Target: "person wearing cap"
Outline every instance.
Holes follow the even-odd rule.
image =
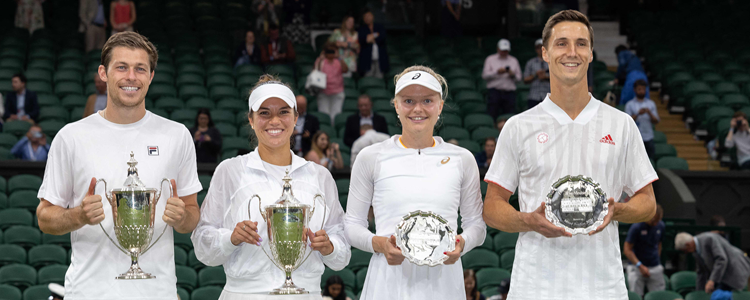
[[[501,39],[498,43],[498,52],[487,57],[485,61],[482,74],[482,78],[486,81],[487,93],[487,106],[488,114],[495,119],[500,115],[512,113],[516,113],[516,81],[522,81],[521,75],[522,73],[518,60],[509,54],[511,47],[510,41],[506,39]]]
[[[529,109],[540,103],[550,91],[549,72],[549,66],[542,57],[542,39],[537,39],[535,42],[535,49],[537,56],[531,59],[525,64],[523,83],[530,84],[530,89],[527,98],[528,107]]]
[[[652,184],[658,177],[649,160],[636,124],[627,114],[596,99],[589,93],[586,80],[588,66],[593,60],[593,31],[587,16],[575,10],[564,10],[550,17],[543,30],[543,58],[549,64],[551,93],[538,105],[509,119],[500,133],[492,162],[484,178],[488,185],[484,206],[484,219],[488,226],[504,232],[519,232],[512,269],[509,298],[526,300],[581,299],[628,299],[618,239],[618,222],[633,223],[649,221],[657,211]],[[569,231],[550,222],[545,216],[547,196],[553,183],[567,176],[575,176],[580,174],[596,182],[607,197],[608,214],[602,217],[601,225],[586,234],[572,235]],[[519,211],[508,202],[515,190],[519,193]],[[624,192],[631,198],[628,202],[616,203],[612,196],[618,197]]]
[[[345,220],[346,234],[353,247],[373,253],[361,295],[360,300],[383,299],[465,299],[462,267],[459,256],[484,243],[486,227],[481,217],[482,209],[478,167],[471,152],[463,148],[449,144],[439,137],[433,137],[433,131],[444,105],[444,95],[448,94],[446,80],[426,66],[411,66],[396,76],[395,96],[392,101],[402,126],[402,134],[365,148],[359,153],[352,169]],[[444,264],[433,267],[411,263],[396,245],[395,232],[396,226],[404,216],[418,210],[434,212],[447,220],[451,228],[456,228],[460,210],[463,231],[457,238],[454,251],[444,252],[446,259]],[[368,212],[372,205],[375,218],[376,233],[368,231]]]
[[[487,300],[504,300],[508,299],[508,294],[510,287],[510,278],[505,278],[507,279],[503,279],[497,289],[498,290],[498,294],[492,296]]]
[[[271,75],[263,75],[253,89],[249,98],[249,110],[248,119],[258,141],[258,147],[250,153],[222,161],[217,167],[212,178],[210,188],[202,205],[200,222],[191,237],[197,259],[209,267],[223,265],[226,275],[226,282],[220,299],[271,299],[267,294],[284,283],[286,274],[263,252],[270,253],[268,231],[260,210],[276,201],[282,195],[283,179],[287,174],[292,178],[291,182],[293,194],[301,203],[316,207],[309,222],[307,237],[312,253],[308,259],[292,273],[294,283],[311,293],[293,299],[321,299],[321,277],[325,266],[334,270],[342,270],[348,263],[351,255],[349,243],[344,235],[343,217],[344,212],[338,200],[338,191],[333,178],[325,167],[307,161],[293,153],[290,144],[298,117],[295,96],[290,88]],[[323,195],[323,200],[313,198],[318,194]],[[324,221],[322,211],[327,211]]]

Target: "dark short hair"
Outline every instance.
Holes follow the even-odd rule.
[[[25,84],[27,83],[27,79],[25,75],[21,73],[16,73],[10,78],[19,78],[19,80]]]
[[[594,37],[594,33],[590,23],[587,17],[582,13],[575,10],[563,10],[550,17],[545,25],[542,33],[543,45],[547,47],[549,39],[551,35],[551,29],[559,23],[568,21],[573,22],[579,22],[585,25],[589,32],[590,43],[590,47],[593,48]]]
[[[624,51],[628,50],[627,46],[623,45],[618,45],[615,49],[615,53],[618,54],[623,51]]]
[[[487,142],[491,141],[497,143],[496,139],[493,137],[487,137],[484,141],[483,146],[486,145]]]
[[[207,115],[209,120],[208,126],[209,128],[213,128],[215,126],[212,118],[210,112],[210,110],[206,108],[200,108],[197,112],[194,124],[194,127],[197,128],[198,126],[198,120],[200,115],[203,114]]]
[[[717,226],[722,222],[726,224],[726,222],[724,218],[720,215],[713,215],[710,220],[710,225],[713,226]]]
[[[742,111],[738,111],[734,113],[733,118],[736,118],[741,117],[747,119],[747,118],[746,114]]]
[[[371,103],[372,101],[371,97],[367,94],[360,94],[358,98],[358,100],[363,98],[369,100]]]
[[[633,87],[634,89],[640,86],[647,87],[648,87],[648,85],[646,81],[642,79],[639,79],[635,81]]]
[[[149,65],[150,69],[149,72],[153,72],[156,67],[158,59],[158,53],[156,48],[146,37],[135,32],[121,32],[111,36],[107,41],[103,47],[101,57],[101,64],[107,69],[112,57],[112,50],[117,47],[125,47],[133,50],[140,49],[145,50],[149,57]]]

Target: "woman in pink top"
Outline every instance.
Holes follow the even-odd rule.
[[[112,2],[110,12],[110,22],[112,25],[112,34],[120,32],[129,31],[133,31],[133,27],[132,25],[136,20],[136,12],[135,7],[133,2],[129,0],[116,0]]]
[[[348,72],[348,66],[339,57],[336,45],[332,43],[328,43],[324,46],[324,50],[316,61],[315,65],[317,69],[326,74],[326,88],[317,96],[318,111],[326,113],[330,116],[330,124],[333,124],[335,116],[341,112],[345,96],[344,89],[343,74]]]

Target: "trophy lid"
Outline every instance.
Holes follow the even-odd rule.
[[[129,190],[146,190],[146,187],[139,178],[138,173],[138,169],[136,168],[137,162],[134,157],[134,153],[131,151],[130,155],[130,159],[127,163],[129,167],[127,173],[127,178],[124,183],[122,189],[115,189],[120,191]]]
[[[286,174],[282,179],[284,183],[282,187],[282,194],[280,198],[272,205],[276,206],[306,206],[294,197],[291,183],[292,179],[289,175],[289,170],[286,170]]]

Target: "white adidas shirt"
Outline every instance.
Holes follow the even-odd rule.
[[[183,125],[166,119],[147,111],[144,117],[135,123],[123,125],[110,122],[97,113],[62,128],[52,142],[43,181],[37,196],[61,207],[78,207],[87,193],[91,177],[104,178],[107,182],[107,189],[121,188],[126,178],[131,150],[138,162],[137,167],[140,179],[147,187],[159,189],[162,193],[156,208],[153,242],[167,225],[162,219],[169,194],[168,184],[159,185],[163,178],[176,179],[178,196],[187,196],[199,192],[202,188],[197,175],[195,150],[191,135]],[[99,225],[87,225],[71,233],[72,261],[65,277],[66,299],[176,299],[176,281],[174,261],[173,228],[168,228],[160,240],[147,252],[139,258],[139,264],[144,272],[155,275],[157,279],[139,280],[116,280],[115,277],[127,271],[130,266],[130,257],[119,250],[105,235]],[[112,238],[116,240],[113,227],[112,209],[105,197],[104,184],[98,184],[95,194],[102,195],[105,218],[101,224]]]
[[[345,220],[346,232],[352,246],[368,252],[374,252],[371,239],[375,236],[390,237],[403,217],[409,213],[418,210],[435,212],[445,218],[453,230],[457,229],[457,219],[460,211],[465,244],[462,255],[482,244],[485,238],[486,226],[482,218],[482,205],[478,167],[473,155],[466,149],[446,143],[439,137],[434,137],[436,146],[419,150],[404,148],[399,141],[400,134],[389,139],[365,148],[359,155],[353,166]],[[390,266],[382,253],[374,253],[370,262],[360,300],[401,299],[465,299],[462,264],[460,260],[453,265],[441,265],[433,267],[415,265],[405,259],[401,265]],[[376,230],[375,235],[368,230],[368,212],[371,205],[374,211]]]
[[[518,187],[520,211],[531,212],[539,207],[556,180],[566,175],[586,175],[598,182],[608,197],[618,198],[624,190],[630,196],[658,178],[648,159],[638,128],[630,116],[591,97],[588,104],[574,121],[562,109],[550,100],[548,95],[541,104],[509,119],[501,133],[493,160],[485,177],[485,181],[496,184],[512,192]],[[592,236],[578,235],[571,238],[547,238],[536,232],[524,232],[519,234],[508,298],[524,300],[589,299],[628,299],[622,268],[617,222],[612,222],[601,232]]]

